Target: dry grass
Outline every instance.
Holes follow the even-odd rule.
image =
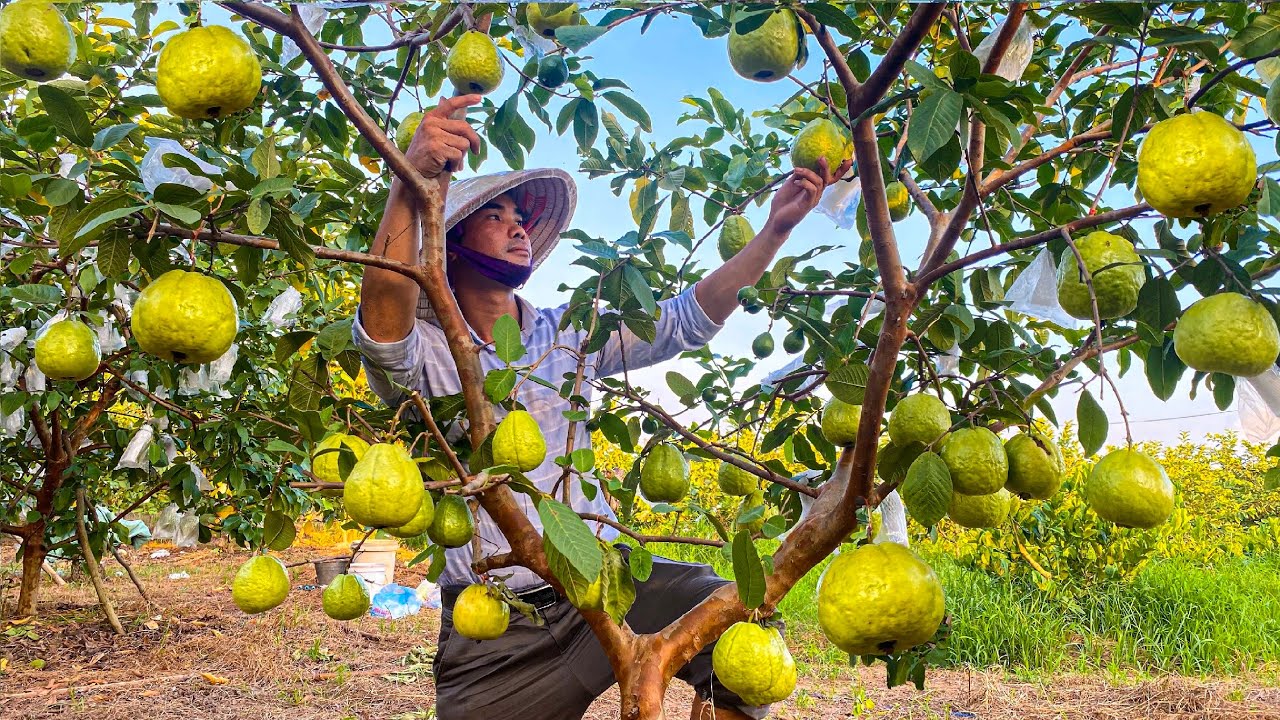
[[[8,663],[0,678],[0,704],[5,718],[92,718],[104,720],[234,719],[270,720],[427,718],[434,702],[429,663],[438,628],[438,612],[428,611],[396,622],[365,618],[345,624],[327,619],[319,609],[319,591],[301,589],[315,580],[306,566],[293,570],[295,588],[283,606],[262,616],[246,617],[231,604],[228,587],[243,552],[206,547],[150,561],[151,546],[133,555],[138,570],[160,607],[152,609],[141,602],[114,562],[106,564],[109,586],[129,633],[116,638],[102,621],[88,583],[74,582],[63,588],[44,586],[40,620],[26,625],[8,624],[0,645],[0,660]],[[1280,694],[1273,679],[1232,679],[1056,677],[1049,683],[1025,683],[1000,672],[934,671],[923,693],[909,687],[885,690],[883,668],[836,668],[801,662],[810,676],[774,716],[785,718],[1090,718],[1124,720],[1139,718],[1280,718]],[[693,694],[677,683],[668,695],[671,718],[684,718]],[[598,700],[586,717],[602,720],[618,716],[615,690]],[[415,586],[422,573],[399,568],[397,580]],[[286,562],[316,555],[317,551],[301,549],[282,554]],[[189,578],[170,581],[169,574],[187,571]],[[801,638],[795,645],[813,645],[814,638]]]

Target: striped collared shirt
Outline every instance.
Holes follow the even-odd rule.
[[[389,405],[398,405],[407,397],[396,385],[416,389],[425,396],[442,396],[461,393],[461,385],[442,330],[435,322],[418,319],[407,337],[397,342],[379,343],[367,336],[358,312],[353,327],[354,340],[362,355],[369,386]],[[713,322],[694,298],[694,286],[674,297],[660,302],[654,343],[647,343],[622,326],[602,349],[588,358],[585,372],[594,377],[603,377],[650,366],[706,345],[722,326]],[[527,352],[516,364],[531,364],[548,353],[533,374],[559,388],[566,373],[576,373],[577,361],[575,354],[552,346],[580,347],[586,333],[570,327],[560,332],[558,326],[568,306],[539,310],[517,295],[522,317],[522,341]],[[555,391],[535,382],[523,382],[517,397],[538,423],[549,446],[544,464],[525,475],[542,491],[551,493],[562,472],[553,459],[564,453],[568,422],[564,415],[571,405]],[[473,583],[479,578],[471,571],[472,549],[467,546],[446,551],[446,567],[439,581],[442,586]],[[509,546],[494,523],[482,509],[476,529],[484,556],[509,551]],[[575,486],[571,503],[576,511],[615,517],[602,491],[590,500]],[[524,567],[504,568],[513,575],[505,582],[515,591],[542,585],[542,580]],[[479,352],[483,372],[506,367],[491,344]],[[536,529],[541,530],[540,518],[529,496],[516,492],[515,498]],[[576,424],[574,448],[590,447],[591,439],[584,422]],[[612,540],[619,534],[610,526],[587,523],[603,539]],[[581,394],[590,401],[592,388],[584,383]],[[472,340],[478,345],[485,344],[471,329]],[[505,416],[505,411],[495,407],[497,420]]]

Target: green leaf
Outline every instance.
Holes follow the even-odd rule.
[[[302,412],[318,410],[322,400],[327,394],[329,386],[328,364],[318,352],[300,360],[295,365],[291,373],[287,398],[289,406]]]
[[[1080,395],[1077,406],[1078,435],[1086,457],[1090,457],[1097,453],[1104,445],[1108,434],[1109,427],[1106,413],[1092,395],[1090,391],[1086,389]]]
[[[689,380],[679,373],[674,371],[670,371],[666,373],[666,380],[669,387],[680,399],[692,398],[697,392],[696,386]]]
[[[492,370],[487,373],[484,384],[484,389],[487,397],[494,403],[499,403],[508,398],[517,381],[517,374],[515,370],[509,367]]]
[[[948,466],[938,454],[931,452],[924,452],[912,462],[900,489],[900,493],[903,503],[913,519],[925,527],[931,527],[939,522],[947,514],[953,491],[953,485]]]
[[[1093,20],[1101,24],[1116,26],[1122,28],[1136,28],[1142,21],[1146,14],[1142,5],[1138,3],[1102,3],[1086,5],[1070,10],[1070,14],[1080,17]]]
[[[107,277],[113,277],[121,275],[127,271],[131,253],[131,239],[125,234],[120,233],[107,236],[99,242],[96,259],[96,263],[100,271]]]
[[[272,215],[272,206],[268,197],[256,197],[250,203],[246,215],[246,221],[249,232],[253,234],[261,234],[270,223]]]
[[[594,451],[590,448],[580,448],[573,451],[570,455],[570,461],[574,469],[581,473],[586,473],[593,469],[595,465],[595,458]]]
[[[1164,328],[1179,317],[1181,313],[1181,307],[1172,283],[1166,277],[1156,277],[1146,282],[1139,291],[1136,317],[1138,321],[1144,323],[1159,332],[1163,332]]]
[[[826,2],[811,2],[804,5],[805,9],[812,13],[817,20],[823,24],[837,30],[851,39],[856,40],[862,37],[862,32],[855,19],[846,14],[842,9]]]
[[[658,316],[658,307],[653,297],[652,289],[641,273],[633,265],[629,263],[623,267],[623,275],[632,294],[640,303],[646,313],[653,317]]]
[[[549,497],[544,497],[538,504],[538,512],[543,526],[544,544],[553,545],[586,580],[593,581],[600,573],[603,562],[601,548],[591,530],[572,508]]]
[[[556,40],[572,51],[577,52],[591,43],[608,31],[607,27],[584,25],[570,25],[557,28],[555,32]]]
[[[492,330],[496,353],[501,360],[508,364],[515,363],[525,355],[526,350],[522,342],[521,331],[518,321],[509,314],[505,314],[496,321]]]
[[[94,235],[93,231],[101,226],[139,211],[148,209],[143,205],[133,205],[131,206],[107,210],[97,215],[81,226],[72,239],[80,239],[85,238],[91,240]],[[88,210],[95,209],[93,202],[75,217],[78,221]],[[82,242],[79,247],[84,247]]]
[[[1263,486],[1265,490],[1272,491],[1280,490],[1280,467],[1268,470],[1265,474],[1263,480]]]
[[[88,117],[81,105],[69,94],[49,84],[43,84],[38,88],[38,93],[51,120],[62,136],[74,143],[83,147],[91,147],[94,141],[93,131]]]
[[[902,482],[906,477],[910,467],[925,451],[927,446],[917,440],[904,445],[898,445],[890,440],[877,454],[877,473],[884,481],[892,483]]]
[[[921,101],[912,114],[908,127],[907,145],[917,161],[923,162],[948,143],[955,134],[960,121],[963,108],[963,97],[952,90],[935,90],[930,96]]]
[[[1273,217],[1280,216],[1280,184],[1268,177],[1263,177],[1263,185],[1259,201],[1257,205],[1257,212],[1262,215]]]
[[[1234,400],[1236,380],[1233,376],[1221,373],[1214,373],[1211,375],[1213,390],[1213,394],[1216,406],[1222,411],[1226,411],[1231,405]]]
[[[187,225],[193,225],[199,222],[202,216],[201,212],[197,210],[183,206],[159,202],[154,202],[155,206],[164,213]]]
[[[597,417],[601,432],[607,440],[617,445],[625,452],[634,452],[634,442],[626,424],[621,418],[611,413],[601,413]]]
[[[34,284],[22,284],[11,289],[9,294],[12,298],[18,301],[36,305],[61,303],[63,296],[61,288],[52,285]]]
[[[96,133],[93,140],[92,147],[93,151],[103,151],[110,148],[125,138],[135,129],[139,126],[135,123],[123,123],[104,128]]]
[[[583,100],[578,103],[573,116],[574,135],[581,150],[585,152],[590,150],[596,139],[599,127],[598,112],[594,102]]]
[[[732,544],[732,559],[734,574],[740,600],[746,608],[757,608],[763,604],[765,596],[765,580],[764,569],[749,532],[741,529],[734,537]]]
[[[1253,57],[1271,52],[1280,47],[1280,16],[1274,12],[1269,11],[1254,18],[1251,22],[1232,37],[1232,50],[1240,57]]]
[[[600,94],[602,98],[608,101],[629,118],[634,121],[646,132],[652,132],[652,124],[649,114],[638,101],[620,92],[611,91]]]
[[[353,321],[350,317],[330,323],[322,329],[316,337],[316,347],[327,360],[331,360],[351,346]]]
[[[80,187],[75,181],[59,177],[52,180],[46,185],[43,193],[46,201],[53,207],[63,206],[69,203],[80,195]]]
[[[604,554],[604,563],[601,573],[603,580],[602,591],[605,611],[618,625],[622,624],[636,597],[636,592],[632,572],[620,551],[614,548],[608,548]]]
[[[1164,402],[1171,398],[1186,367],[1177,356],[1174,350],[1172,340],[1165,342],[1163,346],[1153,346],[1149,348],[1146,357],[1146,373],[1150,387],[1155,395]]]
[[[864,364],[855,364],[841,367],[830,373],[825,382],[826,386],[835,397],[847,403],[858,405],[862,404],[869,375],[869,368]]]
[[[296,527],[293,519],[281,513],[274,511],[270,511],[265,514],[263,529],[263,546],[272,550],[281,551],[288,549],[293,543],[296,536]]]
[[[314,260],[315,251],[313,247],[307,242],[300,229],[286,213],[273,213],[267,229],[279,243],[281,248],[292,258],[305,267],[310,267]]]
[[[255,149],[250,158],[251,165],[257,170],[259,178],[264,180],[276,177],[280,172],[280,166],[273,136],[267,136]]]
[[[629,564],[633,578],[641,582],[647,581],[651,575],[653,566],[653,557],[650,551],[642,547],[635,547],[630,552]]]

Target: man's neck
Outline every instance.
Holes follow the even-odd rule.
[[[521,320],[514,290],[485,278],[479,278],[474,281],[455,282],[454,293],[464,318],[477,335],[486,343],[493,342],[492,330],[495,323],[502,315],[509,314],[518,321]]]

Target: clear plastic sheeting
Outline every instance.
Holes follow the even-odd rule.
[[[1274,365],[1264,373],[1250,378],[1244,378],[1237,383],[1237,412],[1242,431],[1247,440],[1257,443],[1272,444],[1280,440],[1280,373]]]
[[[147,137],[143,139],[149,149],[144,157],[140,167],[140,173],[144,186],[148,192],[153,194],[159,185],[169,183],[181,185],[203,192],[212,189],[213,183],[209,178],[194,175],[184,167],[165,167],[163,159],[165,155],[173,154],[182,156],[194,162],[203,172],[213,175],[221,175],[222,171],[219,167],[198,158],[186,150],[178,141],[172,139]]]
[[[117,464],[116,469],[132,468],[145,470],[150,468],[150,462],[148,456],[148,450],[155,437],[155,429],[151,423],[144,423],[135,433],[128,443]]]
[[[896,490],[884,497],[878,507],[881,517],[880,525],[873,539],[873,543],[893,542],[908,547],[910,546],[906,520],[905,507]]]
[[[960,348],[958,343],[953,343],[951,347],[944,353],[935,359],[935,366],[936,372],[940,375],[957,375],[959,372]]]
[[[322,5],[311,3],[303,3],[292,7],[312,36],[318,35],[327,17],[328,12]],[[284,37],[280,65],[287,65],[295,58],[301,54],[300,49],[293,40]]]
[[[168,541],[173,543],[176,547],[183,548],[195,547],[198,541],[199,529],[199,517],[193,513],[181,513],[176,504],[169,504],[162,510],[157,519],[153,533],[153,538],[158,541]]]
[[[25,327],[16,327],[0,331],[0,390],[11,390],[15,388],[19,374],[19,366],[14,361],[11,355],[12,351],[21,345],[29,333]]]
[[[513,14],[508,13],[508,24],[515,36],[526,50],[526,56],[528,60],[539,61],[557,48],[557,44],[553,41],[538,34],[531,28],[518,22]]]
[[[1005,296],[1010,310],[1033,318],[1054,323],[1065,329],[1079,329],[1080,321],[1068,314],[1059,303],[1057,289],[1057,268],[1052,254],[1047,247],[1042,249],[1035,259],[1019,274]]]
[[[208,377],[211,388],[224,398],[230,394],[222,390],[222,386],[229,382],[236,362],[238,358],[238,345],[233,342],[228,351],[208,365]]]
[[[187,396],[198,395],[211,390],[212,386],[209,379],[208,365],[200,365],[193,368],[185,369],[180,374],[178,392],[179,396]]]
[[[24,375],[26,390],[29,392],[44,392],[47,388],[47,376],[33,363],[26,368]]]
[[[856,213],[860,203],[860,183],[856,177],[842,180],[834,183],[825,189],[817,206],[819,212],[832,220],[838,229],[847,230],[854,228],[856,224]]]
[[[104,310],[98,312],[95,316],[96,321],[94,329],[99,341],[101,353],[110,353],[124,348],[126,344],[124,339],[116,327],[115,318]]]
[[[1035,50],[1030,19],[1024,16],[1021,20],[1008,47],[995,71],[996,75],[1012,82],[1020,81],[1028,66]],[[1004,27],[1003,22],[999,29],[988,34],[973,51],[981,65],[985,65],[1000,33]]]
[[[283,329],[293,324],[297,319],[296,314],[301,309],[303,300],[300,292],[295,288],[291,286],[273,299],[263,316],[263,322],[278,329]]]
[[[28,346],[34,348],[37,340],[42,337],[49,328],[54,324],[68,318],[68,314],[66,310],[59,310],[38,327],[36,331],[27,338],[27,342]]]
[[[191,469],[196,481],[197,488],[202,494],[213,491],[213,486],[201,468],[194,463],[190,463]]]

